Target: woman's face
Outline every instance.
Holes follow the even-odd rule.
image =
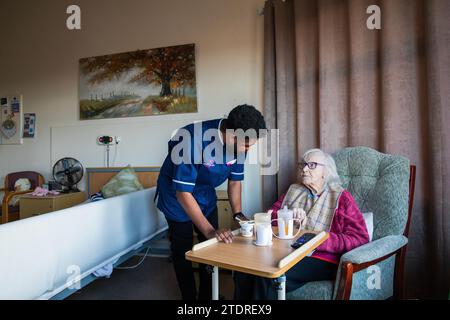
[[[325,162],[323,158],[319,153],[315,154],[313,153],[308,156],[308,159],[303,160],[299,168],[301,176],[302,182],[304,184],[307,186],[312,185],[321,187],[325,181]],[[309,168],[314,166],[316,168]],[[307,162],[310,166],[306,165]]]

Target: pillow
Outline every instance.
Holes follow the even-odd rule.
[[[14,187],[15,191],[26,191],[31,189],[31,183],[29,179],[27,178],[20,178],[15,182]]]
[[[31,183],[29,179],[25,178],[21,178],[17,180],[14,185],[14,191],[18,192],[23,191],[27,191],[31,189]],[[12,197],[9,203],[10,206],[17,206],[19,205],[19,201],[21,197],[20,195],[16,195]]]
[[[373,233],[373,214],[372,212],[368,212],[366,213],[362,213],[366,226],[369,236],[369,242],[372,241]]]
[[[131,167],[132,166],[128,166],[123,169],[116,175],[106,184],[102,187],[101,191],[104,197],[104,198],[108,198],[128,193],[144,189],[139,181],[137,176],[135,172]]]

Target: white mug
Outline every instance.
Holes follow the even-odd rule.
[[[259,246],[268,246],[272,244],[272,227],[270,223],[259,223],[255,224],[255,231],[256,235],[255,244]]]

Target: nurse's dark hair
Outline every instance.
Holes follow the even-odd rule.
[[[235,130],[242,129],[244,132],[250,129],[254,129],[256,132],[258,138],[265,134],[266,124],[263,115],[255,107],[250,105],[244,104],[245,105],[240,105],[231,110],[231,111],[228,115],[228,117],[225,121],[225,128]]]

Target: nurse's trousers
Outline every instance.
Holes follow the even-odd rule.
[[[199,280],[200,280],[198,296],[197,295],[196,285],[194,276],[194,272],[191,262],[185,259],[185,253],[193,248],[193,229],[197,233],[199,242],[207,240],[206,238],[191,221],[185,222],[177,222],[168,220],[169,230],[169,239],[171,242],[171,249],[173,262],[177,280],[183,300],[212,300],[212,282],[211,275],[206,269],[206,265],[202,264],[199,264]],[[218,212],[217,207],[208,215],[207,219],[214,228],[218,229]]]

